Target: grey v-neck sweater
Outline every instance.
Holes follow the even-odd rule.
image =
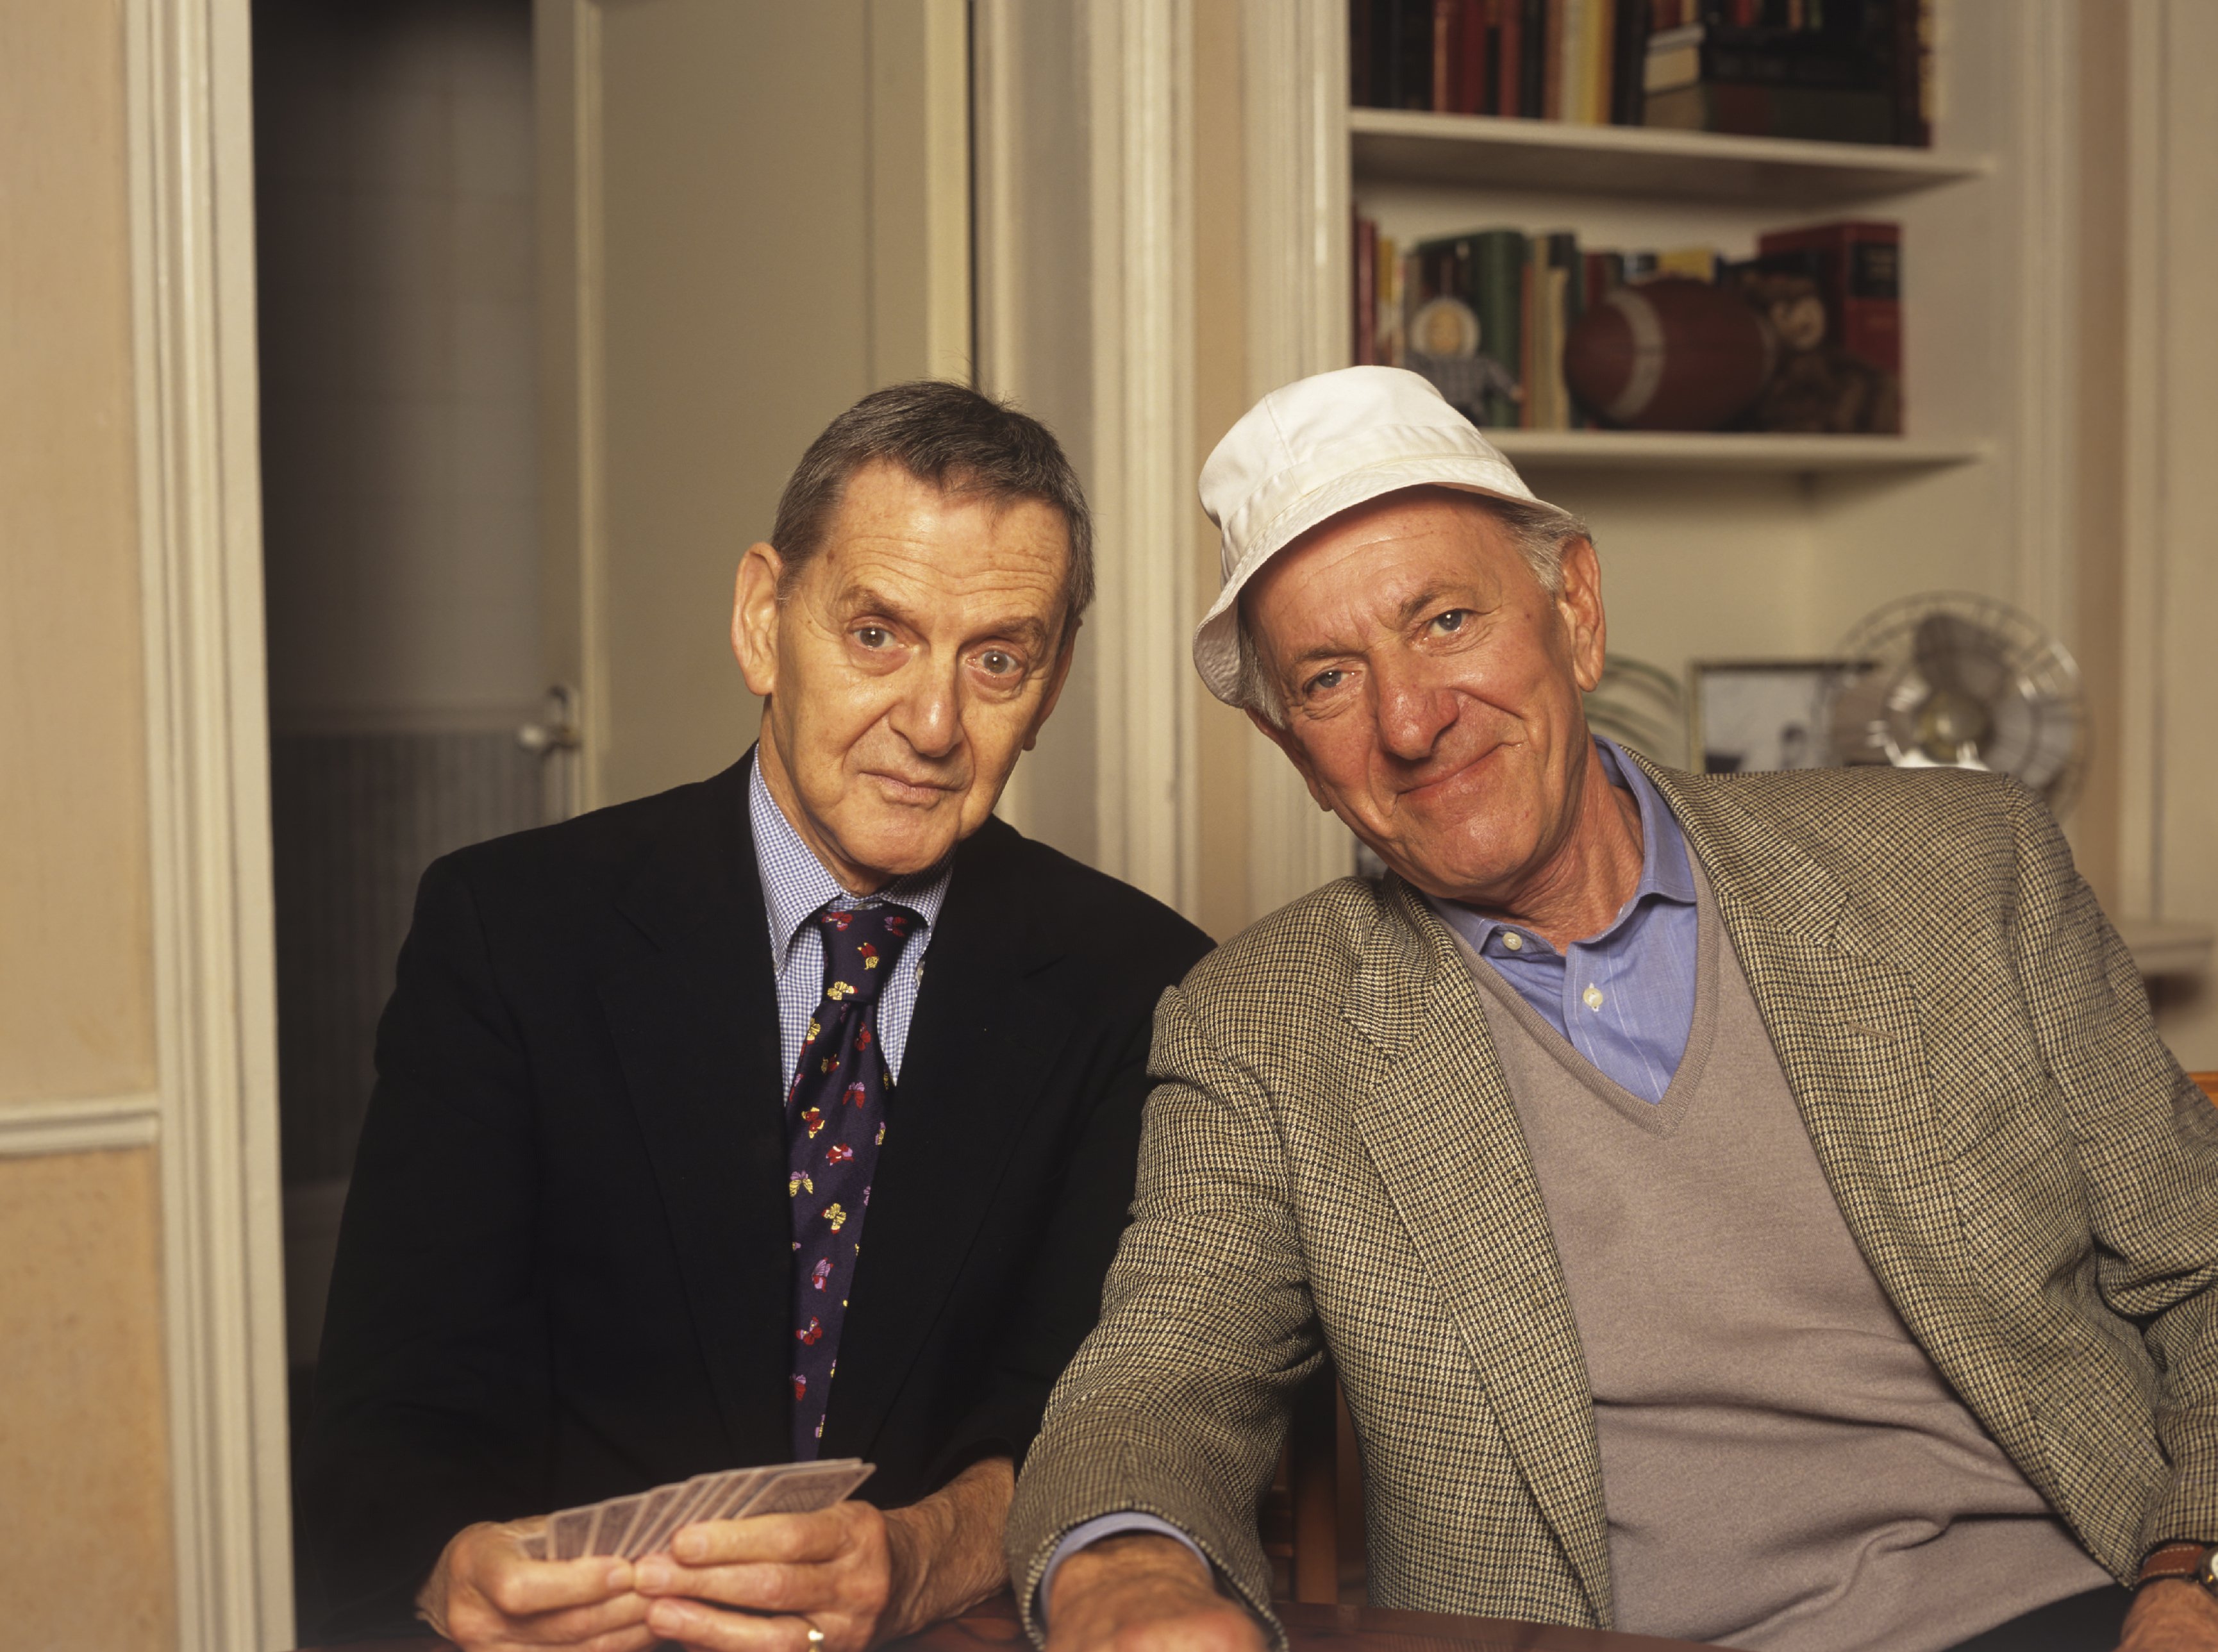
[[[1699,976],[1694,1026],[1682,1064],[1660,1104],[1629,1094],[1590,1064],[1476,956],[1467,953],[1550,1219],[1594,1396],[1618,1629],[1772,1652],[1935,1652],[2037,1606],[2110,1581],[1942,1377],[1891,1305],[1845,1225],[1698,863]]]

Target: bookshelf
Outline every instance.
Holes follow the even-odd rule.
[[[1930,150],[1793,141],[1348,107],[1345,0],[1244,0],[1247,374],[1251,393],[1351,361],[1349,226],[1357,207],[1400,242],[1499,226],[1577,232],[1584,247],[1713,246],[1744,257],[1764,230],[1853,216],[1895,220],[1903,225],[1905,434],[1899,438],[1490,430],[1537,492],[1587,518],[1602,554],[1613,650],[1679,672],[1689,659],[1822,655],[1854,622],[1882,603],[1923,591],[1965,588],[2010,601],[2072,641],[2077,453],[2077,6],[2072,0],[1948,0],[1935,62],[1941,98]],[[1248,789],[1260,910],[1300,892],[1346,843],[1283,777],[1255,770]]]

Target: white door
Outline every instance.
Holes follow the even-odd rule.
[[[758,715],[727,645],[734,574],[745,548],[768,535],[784,476],[829,418],[872,387],[910,377],[970,378],[967,7],[946,0],[537,0],[542,533],[548,679],[578,690],[575,807],[632,798],[718,771],[753,739]]]

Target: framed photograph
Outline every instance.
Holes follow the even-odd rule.
[[[1688,711],[1689,766],[1713,774],[1832,766],[1834,761],[1827,733],[1820,724],[1821,702],[1828,679],[1852,664],[1838,659],[1695,661],[1688,668]]]

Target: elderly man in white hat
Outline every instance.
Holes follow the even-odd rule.
[[[1590,734],[1581,702],[1602,675],[1607,632],[1595,548],[1577,519],[1535,498],[1502,456],[1412,374],[1362,367],[1308,379],[1270,394],[1226,435],[1202,473],[1203,501],[1224,532],[1224,592],[1195,637],[1195,661],[1390,869],[1319,889],[1216,951],[1159,1007],[1137,1197],[1095,1330],[1061,1381],[1011,1513],[1008,1565],[1032,1630],[1056,1652],[1248,1648],[1275,1627],[1255,1513],[1285,1439],[1290,1398],[1329,1356],[1361,1443],[1373,1605],[1605,1628],[1785,1652],[2218,1648],[2218,1117],[2155,1036],[2137,974],[2041,804],[2010,781],[1977,773],[1859,770],[1708,777],[1672,772]]]

